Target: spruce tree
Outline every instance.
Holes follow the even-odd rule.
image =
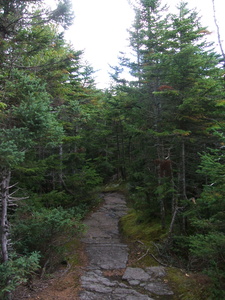
[[[1,263],[3,263],[3,269],[13,263],[10,251],[12,247],[10,240],[10,226],[8,216],[8,210],[10,206],[16,207],[15,202],[22,197],[15,197],[16,192],[14,178],[12,178],[12,172],[23,163],[28,152],[37,145],[43,144],[56,145],[60,140],[62,136],[62,129],[57,120],[51,105],[51,97],[46,88],[46,84],[37,74],[41,68],[40,61],[34,59],[38,57],[38,51],[41,51],[51,39],[52,35],[41,37],[41,30],[37,29],[47,23],[58,24],[65,26],[71,21],[70,17],[71,15],[64,4],[69,1],[61,2],[55,10],[50,11],[41,6],[43,1],[1,1],[0,6],[0,26],[1,42],[0,49],[1,55],[0,98],[1,113],[0,118],[1,122],[0,135],[0,150],[1,172],[0,182],[1,212]],[[38,266],[38,256],[34,255],[30,262],[31,272]],[[14,275],[8,268],[5,285],[10,283]],[[10,287],[6,286],[6,297],[8,297],[10,292],[15,286]],[[39,39],[40,43],[33,44]]]

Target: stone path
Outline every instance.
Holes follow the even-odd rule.
[[[135,268],[127,267],[129,249],[127,245],[122,243],[120,239],[119,229],[118,225],[119,219],[127,213],[127,208],[125,199],[121,194],[115,193],[109,193],[104,196],[105,201],[101,208],[88,217],[84,223],[89,227],[82,240],[86,246],[86,251],[89,261],[87,269],[81,278],[81,282],[82,290],[79,296],[80,300],[107,300],[111,299],[139,300],[173,299],[173,292],[164,281],[166,274],[164,267],[157,267]]]

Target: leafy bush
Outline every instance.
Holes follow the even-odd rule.
[[[74,215],[74,211],[65,210],[61,208],[55,209],[57,208],[51,209],[42,208],[41,210],[35,211],[31,214],[25,217],[26,218],[21,218],[21,215],[17,215],[17,216],[13,224],[12,232],[13,238],[15,242],[15,247],[18,252],[22,254],[28,254],[34,251],[39,251],[43,259],[48,259],[52,251],[59,247],[65,237],[68,239],[74,234],[77,234],[82,231],[84,227],[80,222],[80,215]]]
[[[38,198],[40,202],[44,207],[49,208],[63,207],[65,208],[72,205],[70,204],[74,202],[73,201],[74,197],[64,191],[60,191],[54,190],[52,191],[44,194],[40,196],[38,196]]]
[[[90,194],[91,191],[102,183],[102,179],[98,174],[95,169],[90,166],[87,165],[82,167],[83,168],[73,175],[69,177],[65,180],[66,185],[68,189],[74,192],[74,196],[76,201],[83,202],[87,202],[89,203],[91,199]]]
[[[30,254],[30,255],[18,257],[19,256],[14,255],[6,262],[0,265],[0,299],[6,299],[8,294],[15,290],[16,287],[23,283],[26,283],[31,275],[39,268],[39,262],[40,256],[38,252],[34,252]]]
[[[225,296],[225,284],[224,286],[225,278],[224,253],[225,251],[225,237],[223,233],[216,232],[212,232],[205,235],[201,234],[197,234],[194,236],[190,237],[190,245],[191,253],[198,261],[198,265],[203,269],[206,274],[210,276],[214,284],[213,294],[215,294],[220,297]],[[214,299],[219,299],[217,298],[215,297]]]

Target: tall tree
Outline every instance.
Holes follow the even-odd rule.
[[[28,149],[43,138],[47,142],[47,136],[52,128],[59,128],[50,107],[50,98],[43,83],[35,75],[35,71],[39,66],[30,60],[28,64],[25,62],[31,54],[37,53],[38,49],[36,46],[32,46],[27,39],[28,35],[33,36],[38,32],[28,30],[36,23],[36,27],[50,22],[61,24],[66,27],[71,21],[71,15],[67,8],[69,3],[68,1],[61,2],[53,12],[39,6],[44,1],[11,1],[2,1],[0,4],[0,22],[1,44],[0,48],[1,54],[1,58],[2,72],[0,80],[1,98],[1,148],[0,152],[1,162],[1,211],[2,215],[1,222],[1,238],[2,260],[5,263],[9,257],[8,251],[9,243],[9,226],[7,216],[7,209],[12,199],[10,191],[10,178],[12,168],[22,162]],[[43,43],[38,46],[42,48]],[[22,54],[18,55],[20,51]]]
[[[175,221],[175,215],[184,207],[186,202],[195,194],[194,187],[197,180],[195,163],[200,161],[197,151],[201,151],[206,145],[214,142],[214,137],[208,132],[215,123],[216,102],[221,98],[221,75],[221,71],[218,67],[219,57],[214,51],[212,45],[206,41],[205,36],[209,34],[206,28],[202,27],[197,11],[188,9],[187,3],[181,2],[178,6],[178,14],[165,14],[166,7],[161,6],[161,1],[139,1],[136,10],[136,17],[133,29],[130,33],[132,50],[136,53],[136,61],[126,64],[131,68],[131,72],[135,79],[131,81],[129,87],[123,85],[119,88],[127,93],[131,100],[132,112],[135,110],[137,114],[132,125],[137,128],[132,141],[137,154],[136,159],[142,157],[145,161],[141,171],[143,178],[142,183],[154,173],[158,182],[158,188],[154,190],[161,207],[161,214],[162,226],[165,227],[165,216],[172,214]],[[137,189],[149,195],[149,188],[141,186]],[[193,141],[201,140],[193,150]],[[154,200],[154,193],[150,198]],[[142,148],[137,149],[138,145]]]

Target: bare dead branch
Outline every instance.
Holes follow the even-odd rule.
[[[147,249],[146,253],[136,260],[138,261],[145,257],[149,252],[149,249]]]
[[[24,200],[30,198],[28,197],[9,197],[9,201],[10,200],[9,202],[11,202]]]
[[[220,30],[217,20],[216,15],[215,0],[212,0],[213,8],[213,16],[215,25],[217,29],[217,33],[218,41],[220,48],[223,58],[223,62],[225,63],[225,54],[223,48],[221,39]]]
[[[9,194],[9,198],[17,192],[20,190],[18,189],[16,189],[16,190]]]
[[[171,267],[168,265],[163,263],[158,259],[153,254],[149,252],[149,248],[148,248],[145,254],[140,258],[137,260],[140,260],[146,256],[148,253],[156,262],[165,267]],[[136,241],[141,244],[146,248],[147,248],[145,244],[142,242],[138,240]]]
[[[10,189],[14,187],[18,184],[18,182],[8,187],[8,189]]]

